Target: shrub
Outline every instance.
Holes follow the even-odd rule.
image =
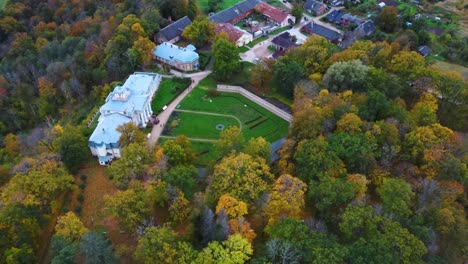
[[[78,202],[83,203],[84,199],[84,196],[81,192],[79,195],[78,193],[77,200]]]
[[[67,213],[71,210],[67,207],[65,207],[61,210],[65,213]]]
[[[87,176],[85,175],[81,175],[80,178],[83,182],[86,182],[87,178]]]
[[[80,215],[82,211],[82,207],[83,206],[79,205],[75,207],[74,212]]]
[[[80,183],[79,186],[80,189],[83,190],[86,188],[86,183],[82,182],[84,183]]]
[[[220,92],[218,90],[214,89],[209,89],[207,93],[207,96],[210,97],[216,97],[220,95]]]
[[[199,62],[200,70],[204,70],[209,63],[211,59],[211,53],[207,52],[199,52],[200,57],[199,58]]]

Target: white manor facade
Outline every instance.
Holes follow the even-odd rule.
[[[103,106],[99,110],[101,115],[97,126],[89,140],[88,145],[93,156],[97,156],[98,160],[101,165],[108,165],[115,158],[121,158],[120,147],[118,143],[121,133],[116,130],[121,125],[131,122],[140,127],[145,127],[150,120],[152,114],[151,103],[152,99],[160,84],[161,78],[160,74],[137,72],[128,77],[128,78],[122,86],[116,86],[112,92],[108,95]]]

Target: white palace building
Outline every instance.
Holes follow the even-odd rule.
[[[155,73],[150,73],[136,72],[130,75],[122,86],[116,86],[112,92],[106,98],[105,103],[100,109],[100,115],[97,126],[89,140],[88,145],[93,156],[97,156],[101,165],[107,165],[115,158],[121,158],[120,148],[118,143],[121,133],[117,131],[117,127],[123,124],[131,122],[140,127],[145,127],[149,121],[152,114],[151,103],[153,97],[161,81],[161,76]]]

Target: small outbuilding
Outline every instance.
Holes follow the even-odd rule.
[[[424,46],[419,46],[418,49],[418,53],[422,55],[424,57],[425,57],[431,54],[432,50],[426,45],[422,45]]]

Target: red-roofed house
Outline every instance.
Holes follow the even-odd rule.
[[[265,16],[272,22],[276,23],[278,26],[282,27],[290,25],[293,25],[295,22],[295,17],[291,15],[287,12],[284,10],[270,5],[264,2],[261,2],[257,5],[256,10],[261,13]]]
[[[249,43],[253,40],[253,36],[249,33],[238,28],[237,28],[231,24],[227,23],[219,23],[214,31],[218,34],[222,33],[220,32],[225,32],[228,36],[228,40],[231,42],[235,43],[237,47],[241,47]]]

